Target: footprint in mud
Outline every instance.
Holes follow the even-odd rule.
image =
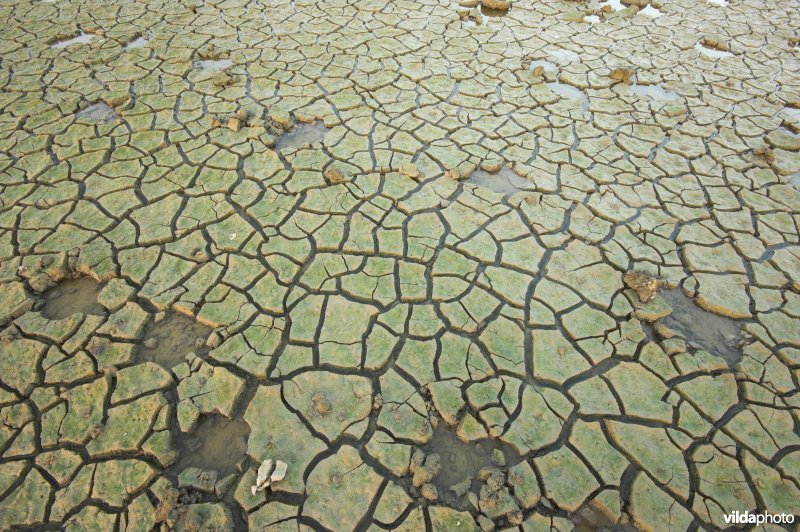
[[[54,287],[44,292],[44,302],[43,313],[48,319],[55,320],[63,319],[75,313],[101,315],[105,312],[103,307],[97,301],[98,294],[103,288],[102,284],[89,277],[80,277],[73,279],[68,279],[59,283]]]
[[[441,467],[438,474],[431,481],[440,489],[440,493],[447,492],[457,485],[469,480],[475,480],[482,469],[488,467],[496,467],[497,456],[495,451],[499,451],[502,455],[502,460],[505,464],[504,468],[510,467],[523,460],[511,446],[495,439],[484,439],[465,442],[458,437],[453,428],[444,423],[439,423],[432,436],[431,441],[422,448],[426,455],[435,454],[439,456]]]
[[[170,468],[176,475],[188,468],[195,467],[204,470],[212,470],[217,472],[220,479],[237,472],[237,465],[246,458],[247,444],[250,432],[250,427],[247,422],[240,418],[230,419],[221,415],[212,415],[202,419],[195,430],[190,434],[180,437],[177,443],[178,459]]]
[[[144,332],[142,343],[137,346],[137,362],[149,361],[157,363],[166,369],[170,369],[182,362],[187,354],[191,352],[200,355],[204,354],[209,350],[205,343],[212,329],[190,317],[173,311],[168,313],[160,320],[150,322]]]

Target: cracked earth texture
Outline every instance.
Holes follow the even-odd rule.
[[[378,529],[583,529],[599,526],[671,530],[723,527],[723,515],[735,510],[797,513],[800,489],[800,241],[800,1],[609,1],[517,0],[508,12],[491,11],[505,2],[366,0],[85,1],[21,0],[0,2],[0,506],[0,527],[143,530]],[[267,458],[288,463],[286,477],[253,495],[257,467]]]

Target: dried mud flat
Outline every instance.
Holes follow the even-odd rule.
[[[390,529],[714,529],[733,511],[800,513],[800,438],[797,391],[800,362],[800,2],[744,2],[519,0],[504,12],[503,2],[351,0],[90,2],[36,0],[0,3],[0,451],[0,528],[132,530]],[[266,460],[287,464],[284,473],[259,481],[257,470]]]

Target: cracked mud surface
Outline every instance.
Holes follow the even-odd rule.
[[[798,374],[800,363],[800,62],[798,1],[524,2],[414,2],[389,0],[97,2],[3,2],[0,11],[0,371],[0,528],[191,529],[494,529],[691,529],[724,527],[723,515],[735,510],[796,513],[800,488]],[[288,463],[286,477],[253,494],[257,466],[269,459]],[[645,303],[622,279],[633,270],[661,291]]]

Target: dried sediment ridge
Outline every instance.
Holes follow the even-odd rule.
[[[570,528],[576,521],[652,528],[720,527],[731,510],[794,512],[798,491],[796,391],[800,309],[798,60],[797,1],[697,5],[683,0],[658,2],[659,18],[597,2],[517,2],[501,17],[474,16],[454,2],[292,0],[271,2],[17,2],[0,5],[0,381],[0,528],[41,525],[147,529],[160,523],[190,528],[204,522],[226,529],[407,527],[440,529],[514,526]],[[721,357],[672,313],[690,308],[734,322],[736,356]],[[449,457],[436,451],[454,436],[482,466],[460,483],[439,473]],[[645,303],[622,280],[627,271],[647,272],[695,301],[690,306],[662,293]],[[286,477],[253,496],[257,466],[267,459],[287,462]],[[211,470],[227,422],[237,439],[220,471]]]

